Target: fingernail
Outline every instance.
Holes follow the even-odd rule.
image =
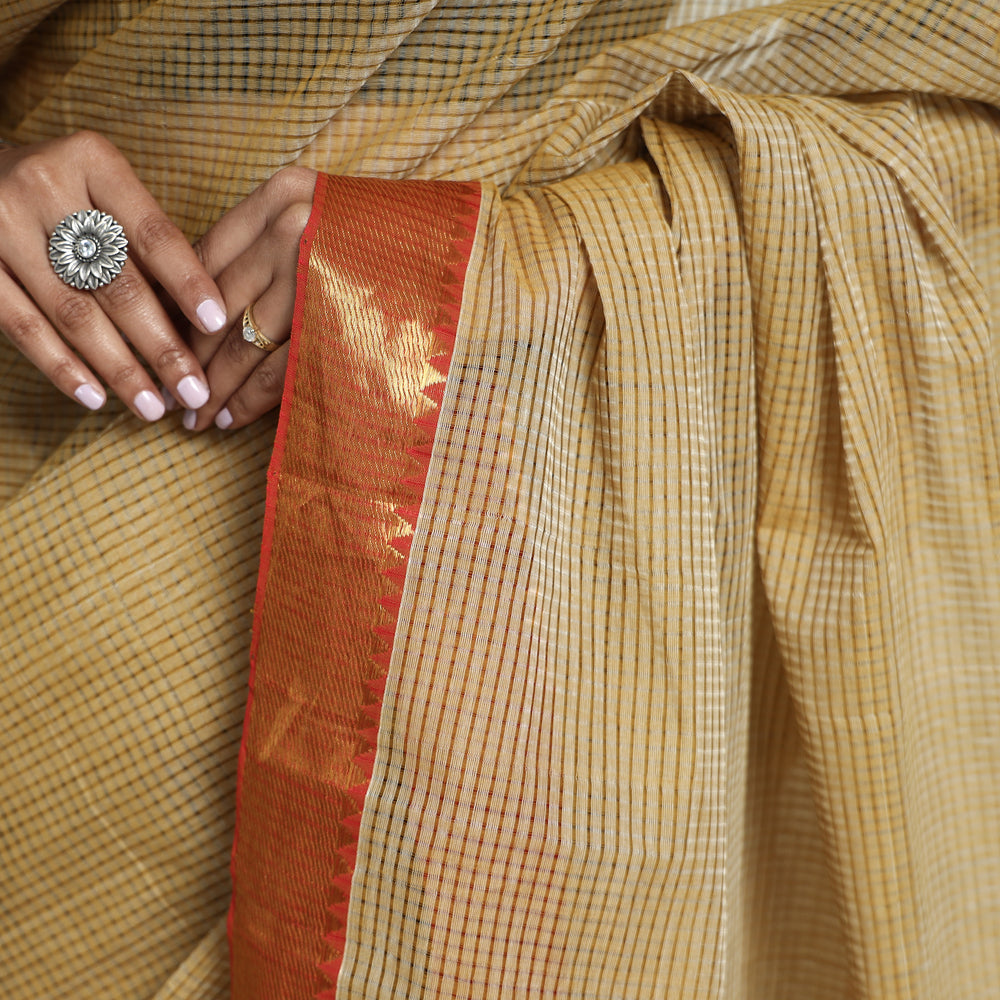
[[[202,380],[193,375],[189,375],[182,379],[176,387],[177,394],[185,405],[192,410],[196,410],[207,402],[210,394],[208,388]]]
[[[103,406],[106,400],[104,393],[97,387],[88,383],[83,383],[74,391],[74,397],[84,406],[91,410],[96,410]]]
[[[233,424],[233,418],[228,408],[224,408],[220,410],[216,416],[215,421],[216,426],[220,429],[227,429]]]
[[[226,312],[219,303],[213,299],[206,299],[196,308],[196,313],[205,330],[210,333],[218,332],[226,325]]]
[[[189,430],[194,430],[197,420],[197,412],[191,408],[185,411],[182,421],[184,427]]]
[[[156,394],[147,390],[142,390],[134,399],[133,404],[136,409],[146,420],[151,422],[157,420],[162,417],[165,411],[165,405]]]
[[[164,402],[166,412],[171,412],[176,409],[178,404],[171,393],[165,387],[161,385],[159,389],[160,394]]]

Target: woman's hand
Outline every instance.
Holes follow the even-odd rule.
[[[233,324],[223,338],[211,338],[193,331],[189,337],[196,356],[206,368],[211,394],[209,402],[198,410],[188,409],[184,416],[184,426],[191,430],[201,430],[213,423],[223,429],[243,427],[280,403],[288,357],[288,348],[296,291],[296,272],[300,241],[310,214],[317,173],[302,167],[285,167],[214,225],[195,247],[206,269],[216,280],[230,309],[229,322]],[[245,307],[251,306],[253,319],[264,339],[265,348],[243,339],[243,319]]]
[[[179,229],[170,221],[112,143],[93,132],[81,133],[24,147],[0,150],[0,329],[59,389],[92,410],[106,402],[104,383],[140,417],[155,421],[165,410],[159,391],[128,345],[149,363],[161,383],[193,410],[205,404],[209,396],[205,373],[195,354],[174,327],[147,278],[157,281],[190,321],[206,334],[222,330],[226,320],[224,298]],[[49,238],[58,223],[73,212],[93,208],[111,214],[122,227],[129,242],[129,257],[122,270],[110,283],[94,291],[78,290],[58,278],[48,257]]]

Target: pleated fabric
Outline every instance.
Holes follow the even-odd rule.
[[[375,762],[360,834],[339,996],[988,997],[995,987],[1000,909],[995,737],[997,621],[997,385],[982,293],[949,232],[925,241],[918,220],[940,218],[932,152],[902,148],[902,136],[934,132],[956,107],[899,98],[854,107],[713,95],[728,114],[696,127],[646,119],[641,125],[648,159],[493,202],[467,278],[465,308],[400,612]],[[861,126],[881,138],[862,152]]]
[[[4,5],[0,135],[24,141],[89,126],[111,135],[192,237],[282,163],[296,160],[338,172],[485,180],[484,204],[402,594],[338,973],[324,932],[310,989],[346,996],[990,997],[995,993],[1000,916],[998,469],[998,17],[989,3],[794,3],[742,13],[707,7],[579,4],[375,6],[87,3]],[[169,423],[145,428],[113,412],[83,419],[4,348],[2,367],[3,708],[0,975],[4,995],[186,998],[226,995],[226,870],[265,466],[274,424],[191,440]],[[324,343],[322,325],[302,331],[302,351]]]

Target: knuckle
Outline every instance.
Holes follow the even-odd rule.
[[[269,183],[278,193],[289,198],[309,199],[315,183],[315,172],[307,168],[295,165],[290,165],[282,168],[274,174]]]
[[[276,367],[265,363],[256,368],[251,378],[251,382],[254,392],[259,396],[265,398],[268,402],[281,395],[284,379],[283,372]]]
[[[65,294],[54,304],[53,315],[58,326],[63,329],[71,330],[80,328],[93,319],[95,306],[89,296],[78,292]]]
[[[244,393],[240,392],[232,396],[225,404],[233,420],[234,425],[242,425],[251,421],[253,417],[246,402]]]
[[[98,132],[88,129],[84,129],[74,133],[68,137],[68,141],[85,156],[92,157],[105,157],[111,152],[118,152],[111,142]]]
[[[181,302],[200,303],[211,291],[211,286],[206,286],[206,279],[205,275],[207,271],[204,267],[198,268],[192,265],[189,269],[184,270],[177,278],[174,294],[175,302]]]
[[[144,373],[138,364],[122,364],[113,369],[108,377],[108,382],[120,397],[125,398],[126,392],[130,387],[142,382],[144,377]]]
[[[12,343],[20,349],[24,349],[44,335],[46,325],[43,319],[39,316],[28,313],[18,313],[6,321],[4,325],[4,332]]]
[[[225,355],[225,358],[234,364],[241,365],[245,364],[249,360],[251,347],[238,335],[233,334],[226,337],[221,348]]]
[[[59,187],[58,169],[44,152],[30,152],[13,164],[5,181],[26,194],[21,197],[27,196],[34,199],[53,198]]]
[[[101,302],[114,309],[133,304],[141,297],[145,284],[143,280],[138,273],[130,269],[125,269],[115,279],[97,291]]]
[[[68,386],[78,381],[78,368],[70,359],[63,358],[56,362],[48,373],[48,375],[52,383],[57,386]]]
[[[138,222],[130,236],[133,243],[141,257],[153,255],[167,249],[178,241],[183,241],[183,237],[178,229],[167,216],[160,213],[152,213],[145,216]]]
[[[297,201],[282,211],[275,223],[276,232],[279,236],[298,241],[307,225],[311,210],[311,205]]]
[[[159,351],[153,360],[153,366],[158,372],[171,371],[181,368],[189,368],[189,353],[179,346],[170,346]]]

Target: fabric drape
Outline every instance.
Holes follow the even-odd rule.
[[[997,14],[987,4],[845,3],[728,12],[682,6],[512,5],[503,30],[459,5],[373,5],[358,17],[303,3],[293,32],[286,7],[216,17],[217,63],[183,31],[180,4],[69,4],[42,21],[15,3],[0,132],[23,141],[85,125],[109,132],[192,235],[284,161],[377,175],[381,219],[407,205],[402,176],[483,182],[443,394],[422,395],[438,352],[388,354],[364,253],[336,262],[312,240],[296,338],[299,362],[281,414],[288,427],[331,404],[321,375],[349,346],[362,391],[434,409],[433,451],[421,480],[420,505],[395,522],[377,491],[350,503],[337,469],[401,454],[381,436],[329,432],[328,459],[310,488],[309,526],[318,537],[351,538],[374,504],[407,542],[394,602],[337,613],[370,648],[373,689],[357,676],[348,703],[380,722],[360,824],[317,826],[310,865],[329,863],[330,881],[287,910],[308,842],[275,836],[243,855],[272,816],[248,812],[252,775],[244,765],[232,925],[237,996],[435,996],[988,997],[995,990],[1000,901],[998,476],[997,445]],[[224,996],[226,869],[264,474],[274,425],[196,438],[113,415],[80,418],[5,353],[4,690],[3,985],[8,996]],[[278,787],[295,799],[304,773],[323,778],[345,819],[367,768],[328,768],[333,743],[305,726],[298,704],[339,711],[312,688],[283,685],[268,729],[247,728],[245,753],[281,763]],[[315,206],[316,231],[364,238],[371,224],[331,178]],[[246,126],[248,40],[282,53],[252,99],[262,123],[284,115],[289,127],[273,141]],[[260,582],[257,653],[284,588],[329,585],[296,562]],[[273,531],[298,518],[277,499],[288,452],[271,466]],[[256,664],[255,699],[269,670],[302,667],[280,644]],[[346,924],[338,927],[345,843],[357,843]],[[370,747],[356,712],[341,734],[348,759]],[[114,70],[119,83],[106,106],[80,96]],[[183,52],[202,70],[199,95],[183,91]],[[437,295],[398,261],[391,279]],[[253,878],[272,891],[241,910]],[[334,643],[324,647],[332,677],[345,666]],[[217,158],[204,153],[206,129],[218,129]]]

